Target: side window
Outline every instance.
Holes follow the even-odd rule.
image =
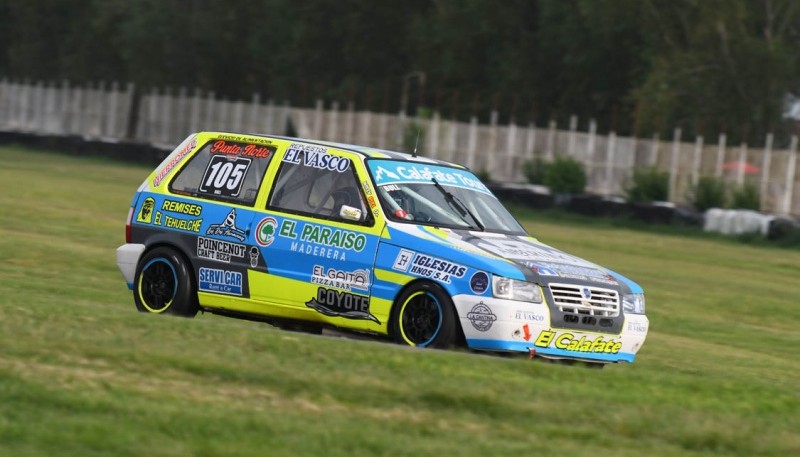
[[[343,217],[342,207],[346,206],[360,211],[359,222],[371,222],[371,216],[366,207],[355,173],[348,158],[329,154],[324,147],[294,143],[289,147],[282,161],[268,207],[274,209],[299,214],[305,214],[332,220],[355,222],[351,212],[351,218]],[[349,214],[346,207],[343,214]]]
[[[203,149],[197,152],[170,183],[169,190],[174,193],[253,206],[268,165],[276,150],[276,146],[271,146],[221,140],[215,140],[206,144]]]

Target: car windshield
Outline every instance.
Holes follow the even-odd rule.
[[[483,183],[468,170],[430,164],[393,160],[369,159],[368,164],[381,201],[386,211],[387,217],[394,221],[407,223],[431,225],[439,227],[495,232],[518,235],[526,235],[525,231]]]

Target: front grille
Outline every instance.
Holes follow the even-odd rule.
[[[614,290],[589,286],[574,285],[568,284],[549,284],[555,305],[562,313],[585,316],[617,317],[620,312],[620,298],[618,292]]]

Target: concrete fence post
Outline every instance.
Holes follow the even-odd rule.
[[[322,99],[317,99],[315,103],[314,117],[312,129],[314,138],[318,139],[322,137],[323,131],[323,115],[324,103]]]
[[[785,184],[785,188],[783,198],[783,213],[788,215],[792,213],[793,209],[793,197],[796,169],[796,164],[798,140],[798,136],[794,135],[791,138],[788,161],[786,169]]]
[[[230,101],[231,106],[233,111],[230,118],[230,130],[232,131],[241,132],[245,130],[244,119],[244,103],[240,100],[235,101]]]
[[[45,89],[45,99],[44,103],[45,107],[45,121],[43,127],[44,131],[48,133],[55,134],[59,133],[60,121],[60,110],[58,105],[60,98],[59,99],[60,92],[56,83],[49,84]]]
[[[649,154],[649,166],[654,168],[658,166],[659,161],[660,147],[660,137],[658,133],[654,133],[652,140],[650,149]]]
[[[134,83],[131,82],[127,83],[123,101],[123,124],[121,127],[121,138],[129,139],[133,139],[135,134],[137,124],[141,121],[138,117],[136,110],[138,105],[136,98],[137,97]]]
[[[45,125],[45,99],[44,94],[45,90],[45,86],[43,81],[40,80],[35,83],[33,94],[31,108],[31,120],[27,129],[32,132],[39,132],[43,130]]]
[[[378,147],[381,149],[385,149],[387,146],[388,124],[388,116],[384,113],[380,113],[378,120]]]
[[[762,210],[766,209],[769,200],[768,198],[768,186],[770,178],[771,159],[773,143],[773,134],[769,133],[766,137],[765,150],[762,159],[762,164],[760,186],[759,191],[760,203],[760,207]]]
[[[355,105],[354,101],[350,100],[347,105],[347,109],[345,114],[344,131],[344,139],[346,143],[351,144],[355,142]]]
[[[723,165],[726,147],[726,142],[727,138],[725,133],[721,133],[719,136],[717,152],[715,166],[715,176],[718,180],[722,177],[723,169]]]
[[[215,122],[214,120],[217,108],[216,105],[216,101],[215,97],[216,95],[214,91],[210,91],[206,94],[204,106],[205,106],[203,124],[199,130],[211,130],[215,129]]]
[[[552,119],[549,123],[548,128],[547,138],[545,150],[545,157],[548,162],[552,162],[555,155],[554,151],[556,128],[556,121]]]
[[[202,104],[202,95],[201,90],[197,87],[195,87],[192,95],[190,104],[189,125],[189,130],[192,132],[197,132],[202,130],[200,124]]]
[[[254,93],[251,98],[247,126],[247,131],[250,133],[261,133],[258,126],[261,114],[261,110],[260,93]]]
[[[577,129],[578,119],[576,115],[570,115],[569,125],[568,144],[567,152],[570,158],[575,156],[576,131]]]
[[[508,128],[506,146],[506,167],[505,172],[507,180],[516,181],[519,174],[515,171],[518,171],[520,167],[515,163],[518,156],[516,148],[517,127],[512,117],[510,121]]]
[[[329,141],[341,141],[341,137],[337,134],[338,128],[339,106],[339,101],[332,101],[331,108],[328,116],[325,137],[322,139]]]
[[[498,148],[497,144],[498,138],[498,128],[499,114],[496,110],[492,110],[490,114],[489,139],[489,146],[490,150],[483,153],[482,156],[482,169],[492,175],[498,168],[502,170],[502,167],[498,167],[498,162],[501,158],[498,152]]]
[[[535,158],[536,129],[534,122],[530,122],[527,128],[526,136],[525,155],[525,159],[533,161]]]
[[[696,137],[695,145],[693,153],[691,180],[692,186],[696,186],[699,180],[700,173],[701,159],[701,155],[704,142],[703,135]]]
[[[669,187],[670,201],[675,202],[678,198],[677,179],[679,160],[679,156],[681,136],[682,132],[681,128],[676,128],[674,132],[670,165]]]
[[[264,125],[267,133],[271,134],[280,133],[275,127],[276,121],[276,110],[275,103],[273,99],[268,99],[266,106],[266,111],[262,125]]]
[[[745,165],[747,157],[747,149],[748,147],[746,143],[742,142],[740,147],[739,152],[736,177],[736,182],[737,186],[741,187],[744,183],[745,169]]]
[[[360,135],[357,141],[361,144],[366,145],[373,145],[375,144],[372,138],[372,127],[373,113],[369,111],[364,111],[359,113],[358,117],[359,121],[359,131]]]
[[[106,95],[107,102],[106,107],[107,113],[104,117],[105,121],[103,136],[115,139],[121,138],[117,131],[119,123],[119,107],[120,103],[119,84],[117,81],[113,81],[110,86],[110,90]]]
[[[174,141],[171,137],[171,133],[173,129],[174,119],[172,112],[173,104],[173,100],[172,91],[170,87],[166,87],[163,92],[159,97],[159,110],[157,114],[160,128],[157,142],[161,144],[169,144]]]
[[[444,155],[447,161],[454,162],[456,161],[457,146],[458,132],[460,127],[460,123],[456,120],[452,120],[448,122],[445,140],[445,149],[446,155]]]
[[[470,120],[469,128],[468,133],[467,156],[467,167],[474,171],[475,161],[475,157],[477,149],[477,140],[478,120],[476,116],[472,116]]]
[[[84,117],[82,114],[84,99],[84,89],[81,85],[74,88],[70,105],[70,125],[69,132],[73,134],[83,134],[83,123]]]
[[[441,158],[441,154],[439,150],[441,121],[441,116],[439,112],[435,111],[429,123],[429,132],[427,135],[427,147],[426,156],[435,159]]]
[[[175,120],[170,138],[170,143],[181,141],[183,139],[190,133],[189,122],[190,113],[189,110],[190,100],[188,94],[188,90],[186,86],[181,86],[178,91],[174,112],[173,116]]]
[[[589,136],[587,144],[587,149],[586,172],[588,185],[590,189],[597,189],[598,186],[595,185],[593,177],[594,170],[597,158],[596,143],[596,139],[597,123],[595,119],[590,119],[589,126]]]
[[[605,187],[604,196],[610,196],[614,195],[613,171],[615,163],[616,147],[616,132],[610,131],[608,139],[608,147],[605,166]]]

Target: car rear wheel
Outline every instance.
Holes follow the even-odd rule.
[[[134,299],[137,308],[140,312],[161,314],[166,313],[187,317],[194,317],[198,310],[197,296],[195,292],[190,268],[187,261],[175,250],[167,247],[158,247],[146,253],[140,260],[137,266],[134,282]]]
[[[453,344],[457,329],[453,302],[445,291],[438,285],[427,282],[420,282],[411,286],[401,293],[394,305],[391,322],[395,341],[401,344],[420,347],[447,348]]]

